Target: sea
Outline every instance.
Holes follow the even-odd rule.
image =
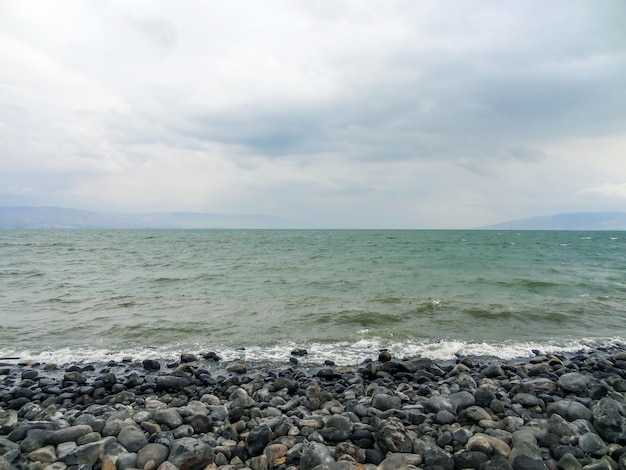
[[[509,359],[541,353],[569,352],[605,346],[623,346],[626,336],[626,232],[591,231],[277,230],[17,230],[0,230],[0,359],[68,363],[150,358],[175,359],[183,352],[215,352],[225,360],[279,363],[288,361],[293,348],[305,348],[308,354],[297,359],[304,364],[320,364],[329,359],[340,365],[353,365],[375,357],[385,348],[397,357],[427,357],[443,360],[472,355]]]

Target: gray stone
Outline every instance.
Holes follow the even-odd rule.
[[[118,442],[123,446],[130,452],[136,452],[148,444],[148,440],[143,431],[139,428],[134,425],[129,425],[121,429],[117,437]]]
[[[300,470],[310,470],[319,465],[326,463],[334,462],[334,460],[330,454],[329,449],[321,443],[315,442],[305,442],[302,448],[302,452],[299,467]]]
[[[386,394],[376,394],[372,399],[372,406],[377,409],[382,411],[386,411],[392,409],[401,409],[401,401],[399,397],[393,396]]]
[[[156,378],[156,388],[159,390],[168,390],[181,391],[186,387],[190,386],[192,382],[190,378],[186,377],[174,376],[167,375],[169,376],[160,376]]]
[[[267,424],[261,424],[251,429],[246,440],[246,448],[250,456],[256,456],[262,454],[265,447],[271,440],[272,432],[270,428]]]
[[[423,455],[423,460],[426,467],[432,467],[444,470],[454,470],[454,461],[452,457],[442,451],[433,449],[428,449]]]
[[[25,453],[29,453],[39,448],[44,446],[49,440],[49,438],[52,433],[52,431],[41,429],[30,429],[27,433],[25,438],[20,443],[20,448],[21,452]]]
[[[207,433],[211,431],[213,425],[211,416],[200,414],[192,415],[185,419],[186,423],[190,425],[197,434],[203,433]]]
[[[454,405],[456,412],[458,412],[470,406],[475,405],[475,398],[473,394],[464,390],[462,391],[451,394],[447,397],[450,402]]]
[[[577,396],[583,397],[587,396],[588,388],[591,382],[591,378],[588,376],[580,373],[574,372],[566,373],[559,377],[557,383],[564,391],[573,393]]]
[[[391,417],[381,423],[375,433],[375,440],[379,447],[383,453],[394,452],[408,453],[412,451],[412,442],[410,437],[402,422],[397,418]]]
[[[325,439],[331,442],[342,442],[349,439],[353,429],[352,422],[347,417],[339,415],[332,415],[324,419],[324,427],[319,432]]]
[[[159,409],[154,412],[153,418],[155,422],[161,425],[165,425],[171,430],[177,428],[183,424],[183,419],[176,409],[170,408],[165,408],[163,409]]]
[[[241,374],[245,374],[247,371],[247,367],[245,363],[241,362],[237,362],[229,365],[226,368],[227,371],[231,373]]]
[[[622,445],[626,444],[626,414],[623,404],[611,398],[601,398],[592,408],[593,420],[593,424],[603,439],[608,442],[614,442]]]
[[[545,406],[544,401],[539,398],[533,394],[527,393],[518,393],[513,397],[512,402],[514,403],[518,403],[526,407],[540,406],[542,409]]]
[[[558,461],[558,465],[561,470],[581,470],[582,466],[578,459],[571,454],[566,452]]]
[[[151,468],[156,468],[162,463],[167,460],[169,453],[169,449],[165,446],[161,444],[151,443],[137,451],[136,462],[136,467],[142,469],[148,466]]]
[[[93,466],[95,462],[102,458],[106,445],[117,441],[112,437],[107,437],[99,441],[76,447],[66,455],[64,460],[67,465],[82,465]]]
[[[14,429],[18,422],[18,415],[17,411],[13,410],[4,410],[0,409],[0,435],[8,435]]]
[[[555,413],[563,417],[568,421],[573,421],[577,419],[583,419],[591,422],[593,416],[591,410],[581,403],[573,400],[562,400],[548,404],[546,410],[549,416]]]
[[[214,462],[215,455],[211,447],[206,443],[190,437],[185,437],[172,442],[168,461],[173,464],[181,470],[200,470]]]
[[[366,455],[365,449],[363,449],[349,442],[339,442],[335,447],[334,451],[333,456],[335,460],[339,460],[343,456],[348,455],[358,463],[365,463]]]
[[[39,462],[43,464],[49,464],[53,462],[57,459],[57,456],[54,445],[49,445],[40,448],[33,451],[28,454],[28,459],[31,461],[35,461]]]
[[[81,437],[94,431],[89,425],[76,425],[70,427],[58,430],[51,433],[50,437],[48,442],[52,444],[57,445],[63,442],[67,442],[71,441],[75,442]]]
[[[585,433],[579,437],[578,441],[578,445],[582,451],[591,455],[595,457],[600,457],[607,454],[608,449],[606,445],[602,439],[597,435],[593,433]]]
[[[456,406],[447,398],[440,395],[436,395],[423,402],[424,410],[429,413],[436,413],[441,410],[446,410],[456,414]]]
[[[137,453],[126,453],[117,457],[115,464],[117,470],[128,470],[138,468],[142,469],[144,468],[137,465]]]
[[[479,469],[481,465],[489,461],[489,457],[486,453],[478,451],[464,451],[459,453],[458,453],[453,456],[455,468],[464,469]]]

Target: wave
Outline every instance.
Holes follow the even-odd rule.
[[[332,360],[337,366],[346,366],[357,365],[369,359],[376,359],[381,349],[387,349],[397,358],[425,357],[437,360],[453,360],[459,357],[470,356],[506,360],[528,358],[538,354],[553,354],[586,351],[597,348],[626,346],[624,337],[549,340],[544,342],[521,341],[493,342],[474,342],[458,340],[420,341],[395,341],[377,337],[363,338],[354,342],[335,342],[329,343],[317,342],[305,343],[285,342],[280,344],[267,346],[234,347],[225,345],[209,348],[200,344],[185,344],[181,342],[154,347],[150,346],[122,349],[116,351],[104,348],[65,348],[37,353],[32,353],[28,350],[18,351],[7,349],[0,349],[0,358],[12,358],[16,362],[29,360],[43,363],[52,362],[61,365],[75,363],[102,363],[125,360],[138,361],[149,358],[171,361],[177,360],[182,352],[192,352],[198,354],[214,350],[226,361],[245,361],[251,363],[262,363],[283,364],[289,362],[290,352],[296,347],[304,347],[309,353],[297,360],[303,365],[321,365],[327,360]]]

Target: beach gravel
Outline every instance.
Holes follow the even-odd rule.
[[[331,364],[301,366],[286,356],[284,363],[260,364],[242,362],[222,363],[216,354],[184,352],[178,358],[69,365],[65,368],[34,363],[8,364],[0,368],[0,469],[48,470],[246,470],[400,469],[459,470],[626,470],[626,351],[620,348],[598,348],[566,354],[548,354],[508,361],[484,357],[460,357],[455,360],[437,362],[427,358],[398,358],[386,349],[377,358],[349,368]],[[304,349],[297,349],[291,354],[304,357]]]

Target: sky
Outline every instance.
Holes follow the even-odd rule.
[[[626,211],[626,3],[622,0],[585,1],[571,0],[478,1],[226,0],[222,1],[104,0],[92,1],[0,0],[0,206],[54,206],[109,212],[192,212],[260,214],[284,218],[309,228],[471,228],[512,219],[566,212]]]

